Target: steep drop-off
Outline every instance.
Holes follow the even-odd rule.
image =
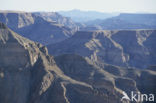
[[[140,91],[143,93],[155,93],[155,86],[154,82],[156,79],[156,74],[153,70],[154,66],[147,70],[139,70],[131,68],[123,68],[101,63],[95,64],[89,59],[75,54],[63,55],[53,57],[49,55],[46,47],[38,43],[29,40],[19,35],[8,28],[4,24],[0,23],[0,103],[81,103],[129,103],[129,101],[121,101],[122,93],[124,91],[130,94],[130,91]]]
[[[156,30],[118,30],[110,31],[107,30],[103,31],[81,31],[76,33],[75,35],[68,39],[56,44],[48,45],[48,49],[51,55],[69,54],[72,53],[81,55],[81,56],[90,58],[92,61],[97,62],[101,62],[120,66],[129,67],[146,68],[152,65],[156,65],[156,61],[155,59],[156,57],[154,52],[156,51],[155,47],[152,46],[156,44],[156,39],[155,34],[156,36]]]
[[[45,19],[45,17],[42,12],[41,14],[34,13],[10,11],[1,11],[0,14],[0,21],[7,25],[10,28],[14,31],[22,35],[23,36],[28,38],[34,41],[40,42],[41,43],[45,45],[58,42],[66,39],[72,35],[78,28],[72,21],[56,13],[50,13],[51,15],[49,16],[50,20],[49,19]],[[48,13],[47,12],[46,16],[47,14],[47,18],[48,17]]]

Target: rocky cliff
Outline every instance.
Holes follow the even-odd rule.
[[[77,24],[78,23],[73,22],[71,18],[67,17],[65,17],[56,12],[35,12],[32,14],[34,14],[43,18],[48,21],[55,22],[58,24],[60,24],[69,28],[73,30],[73,31],[77,31],[79,28]]]
[[[121,90],[122,90],[129,94],[132,91],[139,91],[142,93],[148,94],[152,93],[155,94],[156,92],[155,86],[156,86],[155,82],[156,78],[155,66],[153,66],[143,70],[134,68],[126,68],[112,65],[104,63],[95,64],[91,62],[88,58],[84,58],[78,55],[72,54],[63,54],[65,55],[60,55],[55,57],[54,59],[59,68],[67,75],[72,78],[76,80],[85,82],[91,85],[98,90],[100,90],[96,92],[102,93],[103,90],[104,91],[107,92],[108,97],[111,97],[111,93],[113,93],[109,91],[114,91],[115,88]],[[104,95],[105,93],[103,92],[103,93]]]
[[[40,44],[31,41],[27,39],[22,37],[9,29],[3,24],[1,22],[0,27],[0,81],[0,102],[3,103],[14,103],[12,102],[21,103],[47,103],[51,102],[56,103],[72,103],[81,102],[79,101],[86,103],[91,101],[94,102],[98,100],[101,103],[104,101],[109,101],[112,99],[108,99],[106,95],[102,95],[98,93],[95,93],[96,91],[97,90],[87,83],[75,80],[65,75],[59,68],[56,64],[55,61],[52,56],[48,55],[48,52],[46,48]],[[114,98],[112,102],[116,103],[116,102],[120,100],[117,96],[117,95],[121,94],[120,92],[114,89],[114,91],[110,91],[111,93],[112,95],[116,95],[116,97],[111,97]],[[88,98],[83,98],[86,97]]]
[[[155,34],[156,34],[156,30],[116,30],[110,31],[107,30],[103,31],[82,31],[78,32],[73,36],[70,38],[59,43],[57,43],[53,45],[48,45],[48,47],[50,54],[56,55],[73,53],[78,54],[82,56],[87,57],[96,62],[97,61],[120,66],[129,67],[146,68],[152,65],[156,65],[155,57],[156,59],[155,53],[154,53],[156,49],[152,46],[155,44],[156,39]]]
[[[63,17],[60,15],[56,13],[47,13],[45,14],[47,18],[45,18],[44,13],[33,13],[23,12],[5,11],[1,11],[0,14],[0,21],[7,25],[10,28],[14,31],[22,35],[23,36],[28,38],[34,41],[40,42],[41,43],[45,45],[58,42],[63,40],[71,36],[78,28],[75,23],[70,20],[70,19]]]
[[[0,23],[0,85],[0,103],[62,103],[104,103],[130,103],[127,101],[121,101],[122,93],[124,91],[128,93],[128,96],[130,91],[140,91],[144,93],[150,93],[155,91],[155,86],[154,82],[156,79],[156,74],[153,70],[154,66],[149,70],[139,70],[131,68],[123,68],[114,66],[107,64],[101,63],[97,64],[93,63],[90,59],[74,54],[70,54],[62,55],[54,57],[49,55],[46,47],[38,43],[36,43],[21,36],[9,29],[4,24]]]
[[[7,28],[4,24],[0,23],[0,76],[0,102],[3,103],[14,103],[12,102],[21,103],[47,103],[51,102],[56,103],[66,103],[67,101],[66,96],[65,98],[66,89],[64,86],[64,82],[65,84],[72,83],[69,85],[79,85],[85,88],[91,88],[87,84],[75,81],[64,75],[62,71],[58,68],[52,56],[49,56],[48,53],[47,48],[39,44],[22,37],[14,32]]]

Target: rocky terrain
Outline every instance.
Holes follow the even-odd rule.
[[[32,13],[43,18],[47,21],[53,22],[57,22],[56,23],[67,27],[73,30],[77,31],[79,28],[77,25],[78,23],[73,22],[71,18],[67,17],[65,17],[56,12],[36,12]]]
[[[147,94],[152,94],[156,95],[156,50],[155,43],[156,45],[156,35],[155,14],[120,14],[119,16],[111,17],[116,14],[108,14],[93,12],[81,12],[77,11],[79,16],[79,20],[84,22],[85,20],[96,19],[90,15],[97,14],[96,18],[109,18],[104,20],[97,20],[86,22],[85,24],[73,22],[70,17],[77,14],[69,15],[69,17],[65,17],[56,12],[30,12],[8,11],[0,11],[0,103],[141,103],[139,102],[132,102],[125,100],[121,101],[124,91],[130,96],[131,91],[144,93]],[[83,18],[86,14],[92,18]],[[75,22],[77,18],[73,17]],[[43,46],[47,44],[47,47]],[[107,29],[109,30],[102,30]]]
[[[7,25],[10,28],[14,31],[22,35],[23,36],[28,38],[34,41],[40,42],[41,43],[45,45],[58,42],[64,40],[74,34],[74,32],[78,30],[78,26],[75,26],[77,25],[73,23],[71,19],[63,17],[62,16],[58,14],[53,12],[49,13],[30,13],[26,12],[8,11],[1,11],[0,14],[0,21]],[[44,16],[45,14],[46,16],[46,17]],[[47,16],[48,15],[50,16]]]
[[[98,26],[103,29],[100,30],[112,30],[116,29],[114,30],[119,29],[156,29],[156,23],[155,25],[156,19],[156,14],[139,14],[135,13],[137,14],[129,13],[130,14],[126,13],[122,13],[118,16],[115,16],[110,18],[104,19],[98,19],[86,22],[85,24],[90,27],[96,27]],[[93,30],[99,30],[95,28],[94,28]]]
[[[0,21],[7,25],[10,28],[14,31],[25,37],[26,37],[34,41],[42,43],[43,45],[54,44],[62,41],[66,39],[71,37],[73,35],[78,31],[84,31],[103,30],[118,30],[125,29],[123,30],[132,29],[156,29],[155,20],[156,22],[155,15],[156,14],[120,14],[119,16],[115,16],[117,14],[108,14],[95,12],[80,12],[81,15],[76,17],[81,17],[88,15],[93,19],[95,20],[81,23],[72,22],[74,21],[70,17],[65,17],[56,12],[30,12],[10,11],[0,11]],[[96,17],[103,18],[103,19],[100,19],[92,18],[94,14],[98,16],[94,16]],[[71,14],[75,16],[79,14],[78,10],[78,14]],[[108,18],[104,20],[102,20],[106,17]],[[111,17],[114,15],[115,17]]]
[[[127,93],[130,93],[130,91],[135,91],[139,90],[142,93],[154,93],[155,95],[156,91],[155,86],[156,86],[155,82],[156,78],[155,66],[152,66],[147,69],[141,70],[142,69],[131,68],[127,68],[116,66],[114,66],[109,64],[103,63],[96,64],[91,62],[88,58],[84,58],[81,56],[73,54],[63,54],[65,55],[60,55],[55,57],[54,59],[59,68],[67,75],[76,80],[82,81],[92,85],[94,87],[98,89],[102,89],[100,91],[102,92],[104,88],[111,89],[109,88],[114,87],[123,90]],[[101,88],[102,86],[103,88],[103,89]]]
[[[49,55],[46,47],[38,43],[34,42],[19,35],[11,30],[2,23],[0,23],[0,103],[62,103],[109,103],[130,103],[127,101],[121,101],[122,93],[124,91],[128,93],[128,96],[130,91],[139,91],[143,93],[156,93],[155,87],[156,73],[153,68],[156,68],[153,66],[147,70],[143,70],[132,68],[124,68],[104,63],[98,62],[99,64],[95,63],[88,58],[83,57],[75,54],[71,54],[59,55],[55,57]],[[94,37],[99,34],[93,34]],[[83,42],[85,41],[85,37],[84,40],[80,40]],[[87,37],[91,35],[85,35]],[[151,45],[148,42],[147,45]]]
[[[126,67],[146,68],[152,65],[156,65],[156,54],[155,56],[156,48],[152,46],[156,44],[156,30],[116,30],[108,31],[110,30],[105,30],[103,31],[82,31],[78,32],[73,36],[70,38],[59,43],[54,44],[52,45],[48,45],[48,47],[50,54],[55,55],[65,54],[69,54],[73,53],[78,54],[84,57],[88,57],[90,59],[95,62],[102,62],[110,64],[115,65]]]

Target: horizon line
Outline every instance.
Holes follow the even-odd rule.
[[[24,10],[14,10],[4,9],[0,9],[0,12],[31,12],[29,13],[36,12],[64,12],[75,11],[88,12],[93,12],[106,13],[128,13],[141,14],[156,14],[156,12],[140,11],[132,12],[115,11],[111,12],[102,11],[104,12],[96,10],[85,10],[77,9],[63,10],[34,10],[30,11]]]

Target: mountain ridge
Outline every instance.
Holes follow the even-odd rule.
[[[23,36],[35,41],[39,42],[45,45],[50,44],[48,43],[53,43],[58,42],[67,38],[73,34],[78,28],[70,19],[63,17],[60,15],[56,13],[50,13],[50,19],[51,15],[53,15],[57,16],[52,18],[58,18],[57,20],[49,21],[44,18],[44,16],[35,13],[25,12],[16,12],[10,11],[12,12],[4,12],[0,13],[0,21],[7,25],[10,28],[16,32],[22,35]],[[28,36],[28,35],[32,35],[33,36]],[[44,25],[47,24],[49,25]],[[42,37],[43,39],[40,38]],[[43,29],[44,28],[46,29]]]
[[[130,91],[141,91],[142,93],[146,93],[155,91],[155,86],[154,82],[156,78],[156,72],[151,70],[141,70],[133,68],[123,68],[114,66],[107,64],[101,64],[101,66],[93,63],[90,59],[80,56],[76,54],[67,54],[54,57],[49,55],[48,51],[46,47],[40,44],[27,39],[14,32],[2,23],[0,23],[0,85],[0,102],[5,103],[10,103],[14,102],[19,103],[47,103],[51,102],[56,103],[79,103],[81,102],[86,103],[90,102],[97,103],[125,103],[125,101],[121,101],[122,93],[124,90],[129,94]],[[150,85],[146,85],[150,83]]]
[[[103,29],[113,30],[116,29],[155,29],[156,27],[155,23],[156,19],[155,20],[156,14],[145,14],[129,13],[121,13],[120,15],[116,16],[106,19],[98,19],[91,21],[86,22],[85,24],[88,26],[94,27],[98,26]],[[95,28],[94,30],[96,30]]]
[[[111,30],[106,30],[102,31],[80,31],[70,38],[59,43],[57,43],[53,45],[48,45],[48,49],[50,54],[56,55],[65,54],[75,53],[85,57],[87,57],[94,61],[98,61],[105,62],[109,64],[112,64],[120,66],[129,66],[141,68],[146,68],[151,65],[150,64],[150,63],[154,65],[155,63],[155,58],[154,54],[155,48],[150,47],[149,43],[151,42],[153,45],[155,42],[155,30]],[[147,39],[154,38],[151,41]]]
[[[70,17],[71,18],[76,22],[78,22],[83,23],[91,20],[100,19],[104,19],[109,18],[115,16],[119,15],[117,14],[119,13],[109,13],[94,11],[85,11],[74,9],[76,10],[64,11],[58,11],[58,13],[60,13],[62,15],[66,17]]]

